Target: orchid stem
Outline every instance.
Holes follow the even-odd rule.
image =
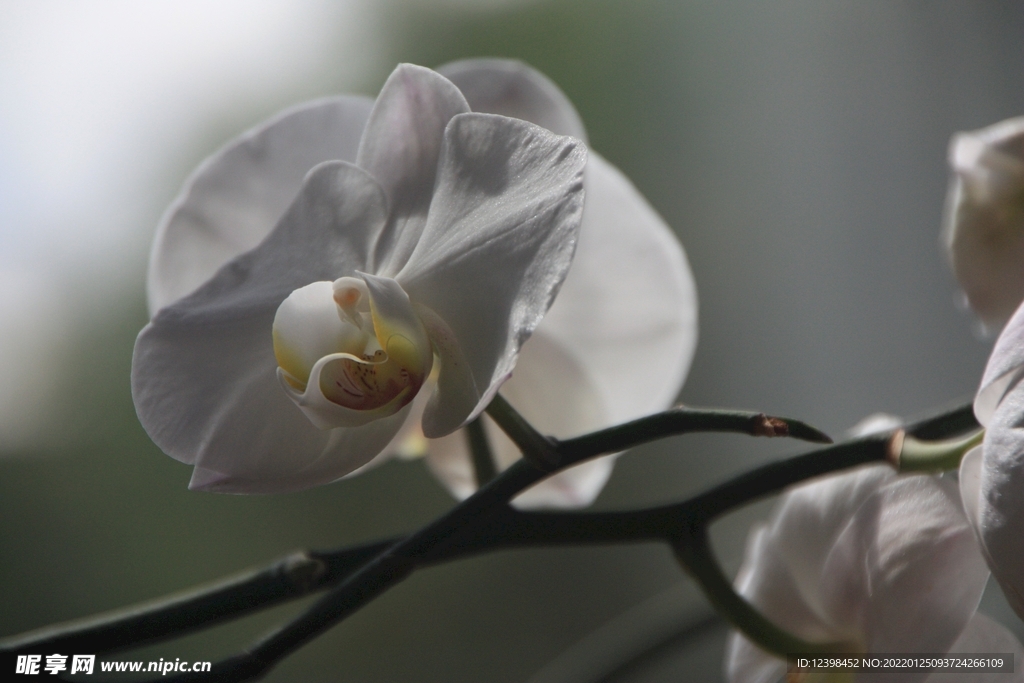
[[[414,534],[328,553],[298,553],[258,570],[182,594],[94,618],[16,636],[0,642],[0,653],[68,650],[108,652],[181,635],[325,588],[334,588],[304,612],[239,655],[215,664],[213,673],[200,675],[195,680],[233,682],[260,678],[280,660],[412,573],[416,568],[503,548],[550,545],[667,541],[686,556],[694,576],[711,586],[714,601],[729,600],[714,581],[728,583],[716,565],[708,552],[703,560],[690,556],[701,551],[699,546],[680,551],[681,544],[707,541],[692,534],[726,511],[815,476],[869,462],[883,462],[892,444],[892,434],[882,434],[840,444],[761,466],[682,503],[643,510],[609,513],[520,513],[506,505],[516,494],[548,474],[525,461],[516,462],[452,510]],[[605,431],[607,442],[586,436],[561,442],[544,438],[502,400],[495,410],[507,423],[502,426],[528,440],[537,438],[558,454],[563,468],[585,459],[673,434],[713,430],[755,433],[734,416],[745,416],[747,422],[761,414],[740,412],[723,420],[722,412],[680,408],[643,419]],[[907,433],[917,436],[925,430],[932,439],[946,438],[977,426],[965,406],[908,426]],[[157,679],[163,681],[194,680],[187,674]],[[798,437],[789,419],[789,436]],[[676,421],[666,427],[659,420]]]
[[[496,477],[497,473],[491,447],[481,418],[479,417],[466,424],[465,434],[478,489],[482,487]]]
[[[395,543],[397,539],[389,539],[329,552],[299,551],[279,559],[262,568],[245,571],[194,588],[130,607],[28,632],[0,641],[0,653],[31,650],[107,652],[162,641],[299,598],[339,582],[364,563]]]
[[[698,584],[716,610],[753,642],[765,650],[784,658],[796,654],[852,653],[858,650],[856,644],[843,642],[815,643],[805,641],[783,630],[770,621],[735,591],[713,557],[705,528],[701,525],[694,528],[674,546],[676,555],[682,565]]]
[[[686,432],[736,432],[753,436],[788,437],[815,443],[832,444],[832,440],[827,434],[798,420],[768,416],[763,413],[745,411],[693,408],[680,406],[590,434],[562,441],[557,446],[563,458],[574,462],[601,453],[617,452],[643,443]]]
[[[897,436],[898,443],[894,445],[895,467],[901,472],[939,472],[958,468],[963,457],[969,450],[982,442],[985,430],[978,430],[964,437],[940,441],[923,441],[909,435]]]
[[[555,441],[542,435],[511,406],[500,394],[496,394],[486,409],[488,414],[520,449],[525,460],[546,473],[556,468],[560,465]]]
[[[392,539],[329,552],[307,552],[308,556],[325,564],[328,570],[299,590],[280,569],[290,558],[282,558],[261,569],[224,578],[210,584],[120,610],[55,625],[0,640],[0,653],[22,651],[26,648],[107,652],[170,639],[337,585],[365,563],[401,539]],[[555,443],[564,453],[565,466],[605,453],[618,451],[669,436],[702,431],[731,431],[753,435],[751,425],[765,417],[761,413],[678,407],[595,433]],[[609,530],[616,525],[638,539],[653,522],[651,517],[602,522],[603,526],[594,527],[598,520],[587,522],[592,526],[572,529],[573,518],[560,515],[546,519],[545,525],[564,519],[570,526],[558,525],[565,533],[561,536],[524,531],[516,536],[531,543],[514,543],[507,540],[510,529],[475,538],[463,533],[458,543],[453,540],[440,544],[424,563],[440,562],[501,547],[571,543],[573,535],[603,534],[613,542],[629,540]],[[539,438],[544,439],[508,405],[509,413]],[[532,476],[523,488],[545,475],[539,469],[527,467]],[[789,437],[803,438],[804,430],[790,428]],[[789,425],[804,424],[787,418],[764,418],[783,421]],[[822,434],[808,426],[808,434]]]

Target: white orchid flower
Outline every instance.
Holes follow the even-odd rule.
[[[989,574],[963,511],[954,481],[929,475],[899,476],[884,464],[824,478],[793,488],[784,496],[770,522],[755,529],[749,538],[745,561],[736,580],[737,590],[777,626],[809,642],[855,642],[864,653],[955,652],[1005,652],[1008,641],[1021,653],[1021,647],[1003,627],[975,613]],[[785,676],[786,662],[763,651],[736,633],[727,644],[726,677],[733,683],[774,683]],[[897,674],[872,673],[863,680],[923,681],[930,674],[901,672]],[[933,681],[974,679],[936,673]],[[1019,673],[1013,679],[984,674],[995,680],[1022,680]]]
[[[943,237],[953,268],[971,306],[987,327],[997,330],[1007,321],[1024,297],[1024,117],[1007,120],[979,130],[955,134],[950,143],[949,160],[953,173],[945,211]]]
[[[438,378],[421,417],[427,437],[447,435],[482,410],[511,372],[520,348],[548,309],[571,263],[582,211],[585,150],[580,142],[517,119],[471,112],[463,96],[451,82],[429,69],[402,64],[391,74],[375,104],[351,97],[320,101],[289,111],[233,143],[199,168],[161,226],[154,251],[150,293],[156,315],[138,337],[133,362],[133,396],[142,425],[164,452],[195,466],[190,487],[231,492],[283,492],[332,481],[367,463],[391,441],[409,415],[411,403],[438,361]]]
[[[175,458],[195,465],[191,488],[238,492],[287,491],[325,483],[392,454],[411,429],[433,439],[450,433],[476,415],[509,377],[524,342],[538,326],[568,270],[581,217],[583,146],[561,134],[583,133],[571,105],[546,78],[518,63],[479,61],[449,66],[469,79],[468,87],[426,69],[403,64],[392,74],[378,98],[335,97],[292,108],[228,145],[196,170],[160,225],[151,261],[149,291],[153,320],[140,336],[133,365],[133,393],[141,420],[155,442]],[[544,396],[572,396],[562,412],[589,418],[551,432],[586,430],[597,418],[615,420],[619,414],[601,404],[602,394],[640,352],[660,352],[676,391],[694,342],[692,281],[678,246],[670,240],[668,257],[653,254],[651,270],[660,276],[666,262],[674,268],[653,295],[636,257],[664,247],[670,235],[627,181],[594,155],[586,166],[587,205],[578,259],[561,291],[577,330],[538,334],[523,348],[515,380],[503,389],[529,418],[530,408],[511,395],[535,357],[541,358]],[[667,301],[681,279],[688,295],[671,302],[688,325],[682,345],[664,326]],[[493,112],[530,118],[548,129],[485,112],[480,102],[495,104]],[[644,390],[628,382],[617,389],[628,398]],[[604,358],[594,369],[578,367]]]
[[[986,429],[982,445],[973,449],[964,456],[960,471],[961,490],[968,517],[976,531],[986,558],[1010,605],[1024,619],[1024,479],[1024,385],[1020,381],[1024,374],[1024,303],[1001,331],[986,367],[974,404],[975,416]]]

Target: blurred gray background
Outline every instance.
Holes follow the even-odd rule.
[[[908,415],[972,395],[991,345],[965,310],[937,242],[947,178],[945,151],[950,134],[1024,113],[1024,4],[1005,2],[700,2],[677,0],[238,2],[5,2],[0,5],[0,372],[0,634],[6,635],[182,589],[302,547],[328,548],[411,530],[453,505],[420,462],[393,463],[353,480],[283,497],[239,497],[187,492],[190,469],[159,453],[136,422],[128,384],[133,337],[146,322],[143,285],[148,246],[160,214],[196,163],[236,134],[295,101],[338,92],[375,94],[397,61],[434,65],[470,56],[519,57],[549,75],[577,105],[595,148],[624,171],[680,235],[696,277],[701,306],[699,347],[680,400],[696,405],[731,406],[802,418],[836,435],[877,410]],[[724,632],[663,546],[641,546],[505,552],[422,571],[286,661],[267,678],[273,681],[720,681]],[[624,456],[596,507],[606,509],[678,500],[757,463],[801,450],[800,446],[723,436],[678,438]],[[123,658],[216,659],[236,650],[299,608],[292,605]],[[723,563],[735,571],[750,522],[770,509],[762,502],[718,524],[715,541]],[[983,608],[1024,634],[994,590]]]

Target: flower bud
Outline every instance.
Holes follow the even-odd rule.
[[[943,240],[956,276],[963,288],[970,305],[986,326],[995,329],[1001,328],[1024,298],[1024,117],[1004,121],[983,129],[954,135],[950,143],[949,160],[953,173],[944,219]]]

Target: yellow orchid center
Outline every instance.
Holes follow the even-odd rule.
[[[433,354],[428,337],[406,294],[394,280],[372,277],[372,288],[361,278],[345,277],[333,282],[317,282],[294,291],[279,307],[273,327],[274,352],[279,367],[278,374],[285,391],[318,427],[327,428],[358,425],[393,414],[413,400],[429,374],[433,363]]]

